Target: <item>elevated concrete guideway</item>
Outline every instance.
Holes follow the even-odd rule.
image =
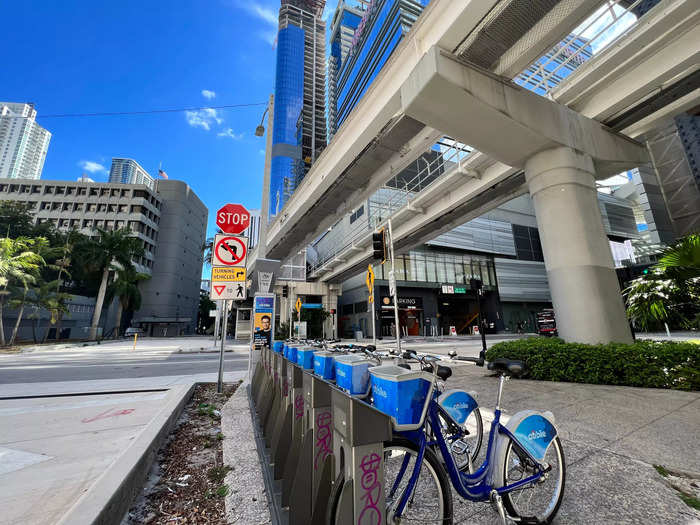
[[[268,232],[268,257],[284,257],[310,241],[372,194],[378,187],[425,151],[432,141],[443,134],[481,150],[452,173],[446,175],[399,212],[406,220],[394,229],[399,250],[486,211],[529,189],[533,194],[542,236],[552,239],[544,245],[546,269],[560,273],[551,289],[565,338],[589,342],[630,339],[617,286],[610,287],[613,266],[598,209],[588,210],[595,197],[595,180],[649,162],[646,148],[585,115],[521,88],[492,72],[512,74],[528,60],[551,47],[587,15],[582,3],[576,7],[565,5],[549,11],[535,1],[542,24],[549,24],[546,32],[540,24],[516,25],[514,34],[504,35],[497,23],[519,9],[516,1],[491,2],[433,0],[352,114],[312,169]],[[357,269],[367,254],[368,239],[361,239],[345,253],[316,271],[321,280],[336,280]],[[599,313],[574,328],[583,313],[567,308],[573,293],[590,298],[589,308]],[[567,203],[555,229],[539,216],[547,216],[546,208],[557,206],[557,196]],[[567,285],[579,275],[591,275],[586,289],[574,290]],[[500,58],[486,43],[496,34],[504,37]],[[558,262],[556,251],[578,253],[578,258]],[[628,74],[631,67],[628,61],[618,66],[619,75]],[[678,0],[661,2],[673,6],[693,3]],[[668,26],[655,36],[668,36]],[[402,148],[396,138],[407,137]],[[660,45],[654,51],[662,53],[666,46]],[[590,251],[599,251],[601,256],[590,256]]]

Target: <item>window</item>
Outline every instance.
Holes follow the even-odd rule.
[[[353,314],[353,304],[343,304],[341,308],[341,314],[344,315],[349,315]]]
[[[364,205],[363,205],[350,215],[350,224],[354,223],[357,219],[363,215],[364,211]]]
[[[367,301],[364,301],[356,303],[355,302],[354,307],[355,313],[363,313],[368,311],[368,305]]]
[[[90,188],[89,195],[92,196],[98,196],[99,194],[99,192],[97,188]]]

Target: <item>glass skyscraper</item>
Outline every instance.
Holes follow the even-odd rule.
[[[269,213],[270,217],[277,215],[308,171],[311,165],[326,146],[325,76],[325,24],[321,17],[326,0],[282,0],[279,16],[279,28],[277,46],[274,116],[272,138],[272,153],[270,179],[270,200]]]
[[[354,31],[350,46],[340,66],[336,83],[335,108],[328,113],[334,115],[334,125],[339,127],[359,101],[381,70],[388,59],[423,11],[429,0],[373,0],[368,6]]]
[[[154,190],[155,182],[154,178],[133,159],[119,158],[113,158],[110,171],[109,179],[109,183],[135,184],[142,184]]]
[[[327,109],[328,131],[329,143],[338,128],[337,115],[338,77],[345,60],[352,46],[355,32],[361,21],[364,13],[364,5],[355,7],[348,5],[345,1],[341,0],[333,16],[329,38],[330,48],[328,60]]]

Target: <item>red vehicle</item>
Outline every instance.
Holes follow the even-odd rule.
[[[545,336],[556,336],[558,335],[556,323],[555,314],[553,309],[546,309],[536,314],[537,328],[537,334]]]

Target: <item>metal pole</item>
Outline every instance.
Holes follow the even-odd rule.
[[[390,258],[392,270],[392,276],[394,292],[393,303],[394,301],[395,330],[398,354],[401,355],[401,341],[398,311],[398,288],[396,283],[395,268],[394,256],[393,237],[391,219],[388,219],[388,227],[390,242]]]
[[[377,343],[376,334],[376,327],[375,322],[376,313],[374,295],[374,291],[373,289],[372,298],[372,328],[373,340],[373,344],[376,348]]]
[[[482,343],[482,349],[480,353],[480,358],[484,359],[487,348],[486,345],[485,328],[485,324],[483,320],[482,311],[482,306],[481,298],[483,289],[477,290],[478,307],[479,317],[480,331]]]
[[[219,362],[218,378],[217,389],[217,393],[223,393],[223,378],[224,356],[224,349],[226,336],[227,324],[227,301],[223,301],[223,306],[222,331],[222,335],[220,351]]]
[[[220,318],[221,312],[220,305],[220,301],[216,301],[216,307],[217,315],[215,316],[214,339],[214,349],[215,347],[218,336],[220,324]]]

